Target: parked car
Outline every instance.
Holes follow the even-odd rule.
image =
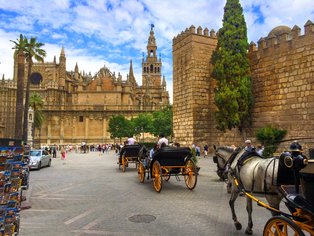
[[[50,167],[51,165],[51,156],[46,150],[42,150],[38,149],[39,150],[30,150],[29,157],[29,168],[32,169],[42,169],[40,168],[46,166]]]

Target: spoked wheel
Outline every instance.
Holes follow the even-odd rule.
[[[145,169],[143,163],[140,162],[138,165],[138,176],[141,183],[143,183],[145,179]]]
[[[185,183],[188,188],[188,189],[193,190],[195,188],[197,181],[196,165],[195,164],[192,160],[188,160],[185,165],[184,173],[184,177]]]
[[[288,218],[287,217],[279,216],[274,216],[268,220],[264,227],[263,234],[263,236],[305,236],[305,235],[299,227],[298,225]]]
[[[122,157],[122,161],[121,159],[122,165],[122,172],[125,172],[126,166],[126,159],[123,153]]]
[[[158,161],[155,161],[152,167],[152,175],[154,187],[157,192],[160,192],[162,188],[162,174],[161,167]]]

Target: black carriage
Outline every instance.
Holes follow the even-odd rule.
[[[144,182],[146,174],[150,174],[151,178],[152,178],[154,187],[157,192],[161,192],[163,181],[169,181],[170,177],[173,176],[179,177],[177,176],[181,175],[184,177],[185,183],[188,189],[192,190],[195,188],[197,181],[197,169],[195,163],[191,160],[192,156],[190,148],[182,147],[162,147],[155,152],[151,161],[147,157],[148,151],[143,151],[139,161],[138,170],[138,174],[140,182]]]
[[[126,169],[126,167],[128,167],[129,163],[135,163],[135,167],[137,168],[139,158],[138,157],[140,149],[141,151],[142,145],[138,144],[133,144],[135,145],[124,145],[120,151],[118,165],[119,163],[119,170],[121,166],[121,168],[124,173]]]

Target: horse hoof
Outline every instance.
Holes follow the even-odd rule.
[[[237,230],[241,230],[242,228],[242,227],[241,223],[237,222],[235,224],[234,222],[236,229]]]
[[[246,229],[245,234],[250,235],[254,234],[253,233],[252,229]]]

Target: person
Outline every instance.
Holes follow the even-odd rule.
[[[52,147],[52,150],[53,158],[56,158],[57,153],[56,149],[57,149],[55,145]]]
[[[293,159],[293,168],[292,168],[294,176],[295,185],[295,189],[296,193],[299,193],[300,178],[299,171],[306,166],[304,162],[307,157],[303,155],[302,151],[303,153],[302,146],[297,142],[299,141],[294,141],[290,144],[289,151]]]
[[[168,146],[168,139],[166,138],[165,137],[163,133],[162,133],[159,135],[159,139],[157,143],[159,147],[162,147],[164,143],[165,146]]]
[[[205,144],[204,149],[204,158],[206,158],[208,153],[208,146],[209,145]]]
[[[195,147],[196,152],[196,156],[199,157],[200,155],[200,148],[197,144]]]
[[[128,140],[127,141],[127,145],[133,145],[137,142],[136,141],[133,137],[134,136],[129,136]]]
[[[256,151],[257,154],[261,156],[263,156],[264,146],[260,145],[258,145]]]
[[[64,160],[65,160],[66,156],[66,152],[63,146],[62,145],[61,152],[61,159]]]
[[[248,140],[245,141],[245,151],[250,152],[254,151],[255,149],[251,142],[252,141],[248,139]]]

